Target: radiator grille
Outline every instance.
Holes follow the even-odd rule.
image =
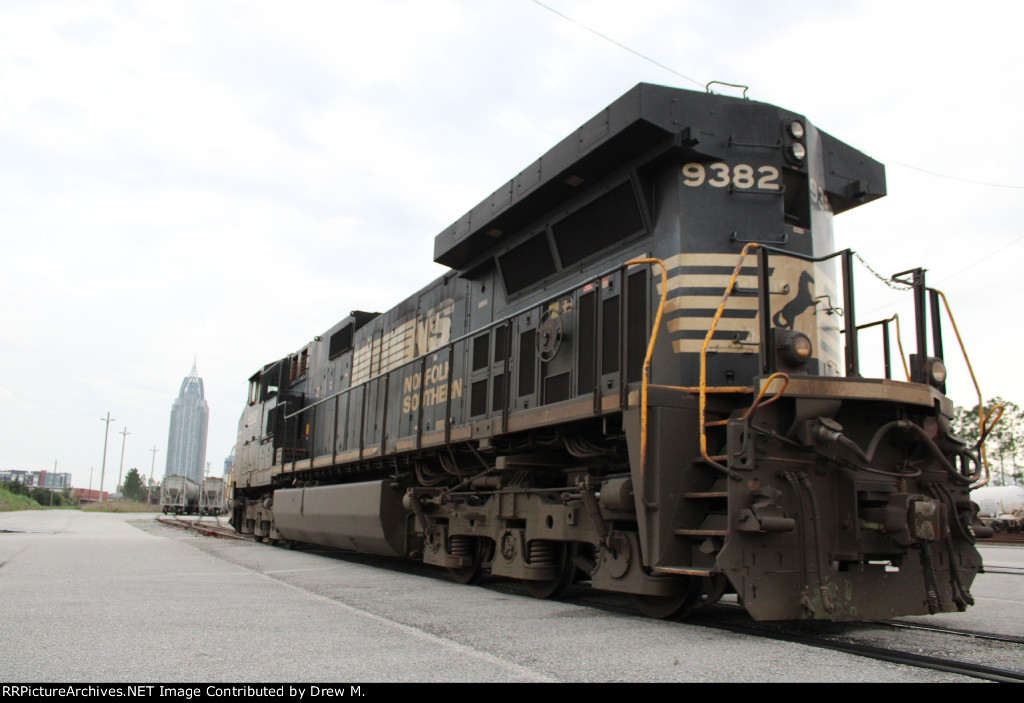
[[[535,392],[536,339],[536,330],[529,330],[520,334],[519,357],[519,371],[518,396],[530,395]]]
[[[596,366],[596,292],[591,291],[579,297],[577,349],[578,386],[577,391],[580,395],[592,393],[596,382],[595,376]]]

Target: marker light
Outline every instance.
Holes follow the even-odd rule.
[[[947,371],[941,359],[935,358],[934,357],[929,359],[928,364],[929,377],[930,383],[934,386],[940,386],[945,382],[947,375]]]

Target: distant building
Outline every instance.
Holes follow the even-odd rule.
[[[44,470],[40,471],[2,470],[0,474],[0,482],[11,482],[20,483],[27,486],[64,489],[71,486],[72,475],[68,473],[56,473]]]
[[[102,495],[102,501],[107,502],[110,497],[107,491],[100,492],[99,490],[93,489],[84,489],[76,488],[72,490],[72,494],[79,499],[80,503],[90,503],[100,501]]]
[[[204,397],[203,381],[198,375],[195,362],[189,375],[183,380],[177,400],[172,405],[165,475],[180,475],[188,477],[197,483],[202,481],[204,474],[209,417],[209,409]]]
[[[45,471],[41,471],[38,485],[48,488],[69,488],[71,485],[72,475],[69,473],[57,473]]]
[[[235,449],[233,446],[231,452],[224,462],[224,472],[223,474],[226,478],[230,473],[231,469],[234,464],[235,458]]]

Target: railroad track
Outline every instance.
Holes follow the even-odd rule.
[[[817,648],[937,671],[952,673],[992,682],[1024,683],[1024,638],[930,627],[898,622],[828,624],[800,626],[754,623],[728,623],[706,617],[692,623],[706,627],[796,643]],[[901,637],[898,643],[877,644],[869,641],[878,636],[878,631],[891,628],[912,631],[914,636]],[[964,650],[952,656],[946,653],[957,647],[950,645],[955,640],[961,640]]]
[[[157,522],[172,527],[179,529],[184,529],[208,536],[215,537],[248,541],[254,541],[251,536],[241,535],[235,532],[232,527],[225,525],[202,522],[202,519],[196,520],[190,520],[174,517],[163,516],[156,518]]]
[[[1024,645],[1024,636],[1004,635],[961,629],[937,627],[914,623],[891,621],[883,621],[872,624],[882,626],[891,628],[940,633],[946,635],[991,641],[1004,642],[1020,645]]]
[[[940,671],[992,682],[1024,683],[1024,637],[1006,636],[993,633],[948,629],[895,621],[836,623],[818,622],[796,623],[754,623],[737,603],[721,602],[703,612],[684,620],[684,624],[761,638],[782,641],[935,671]],[[623,595],[579,589],[568,601],[574,604],[632,617],[641,617]],[[506,594],[528,596],[526,589],[515,582],[485,582],[480,586]],[[895,644],[877,644],[883,630],[904,630],[910,633]],[[970,654],[961,659],[945,653],[957,648],[950,643],[958,643]]]
[[[702,613],[683,620],[685,624],[757,637],[791,642],[830,651],[835,651],[930,670],[957,674],[985,681],[1024,683],[1024,637],[936,627],[897,621],[835,623],[819,622],[797,623],[760,623],[752,621],[737,603],[719,602]],[[595,591],[582,587],[573,587],[566,602],[629,617],[643,618],[624,595]],[[500,579],[485,579],[479,586],[502,594],[530,597],[522,582]],[[894,646],[876,644],[869,640],[886,639],[879,634],[885,630],[903,630],[909,633]],[[405,573],[421,573],[428,577],[446,579],[444,572],[410,563],[430,571],[399,567]],[[958,643],[970,653],[970,661],[945,654],[956,647],[950,643]]]
[[[1016,533],[998,533],[989,538],[981,538],[976,541],[980,545],[1000,545],[1004,544],[1015,545],[1024,545],[1024,532]]]

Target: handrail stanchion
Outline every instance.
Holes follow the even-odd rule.
[[[842,265],[844,308],[846,372],[846,377],[859,377],[859,353],[857,341],[853,270],[853,260],[851,251],[847,248],[842,255]]]
[[[887,380],[891,380],[891,367],[890,356],[891,352],[889,330],[889,320],[885,320],[882,327],[883,339],[884,371],[885,377]]]
[[[775,356],[771,351],[773,339],[771,313],[769,251],[762,247],[759,251],[759,265],[758,274],[759,278],[758,293],[759,302],[760,334],[761,342],[760,347],[762,375],[771,375],[777,370]]]

